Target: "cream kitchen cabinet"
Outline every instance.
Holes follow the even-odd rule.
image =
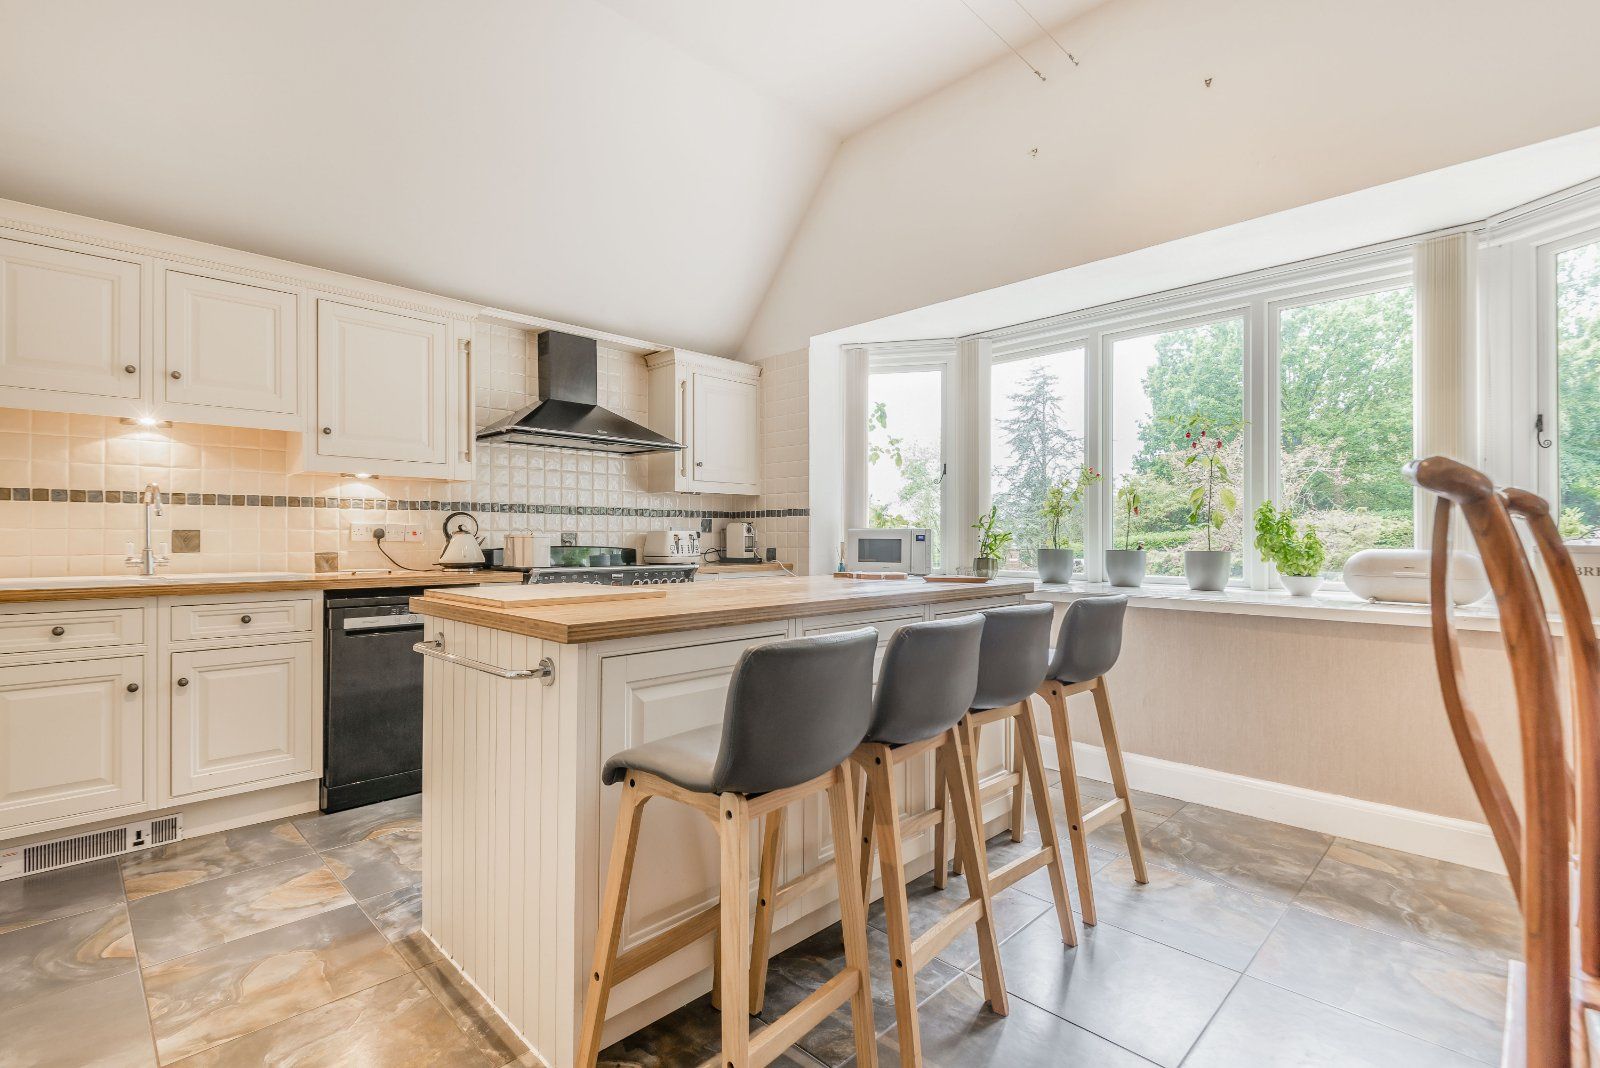
[[[158,347],[158,392],[160,413],[167,418],[284,430],[301,430],[299,297],[294,288],[168,266],[160,271]]]
[[[312,669],[311,643],[303,641],[269,645],[198,649],[171,653],[170,740],[171,793],[175,797],[311,772],[313,754]]]
[[[90,820],[147,802],[145,774],[146,719],[149,702],[144,655],[123,655],[96,659],[0,666],[0,831],[53,821]]]
[[[146,263],[141,257],[92,254],[65,246],[0,238],[0,406],[101,414],[131,414],[148,397],[147,350],[143,298]]]
[[[755,495],[760,493],[760,369],[755,366],[676,349],[647,356],[649,426],[686,446],[681,452],[651,455],[646,469],[651,492],[686,492]]]
[[[424,477],[447,477],[456,454],[464,454],[472,423],[456,410],[458,389],[452,328],[446,320],[321,299],[316,301],[316,432],[308,436],[304,465],[314,470],[356,471]]]

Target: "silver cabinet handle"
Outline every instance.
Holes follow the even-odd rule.
[[[133,364],[128,364],[124,366],[125,373],[134,374],[137,372],[137,366]]]
[[[54,637],[60,637],[65,635],[66,631],[64,627],[59,625],[52,628],[51,633]]]
[[[169,373],[172,380],[181,380],[183,376],[181,371],[174,370]]]
[[[181,677],[176,680],[176,685],[181,688],[188,686],[190,680],[186,677]]]
[[[328,426],[323,426],[320,432],[324,435],[331,435],[333,431],[332,432],[332,428]]]
[[[554,684],[555,662],[549,657],[542,658],[537,669],[506,669],[446,651],[442,633],[433,641],[420,642],[413,645],[413,650],[424,656],[505,679],[516,680],[539,678],[546,687]]]
[[[249,624],[252,622],[252,618],[250,614],[245,614],[240,617],[241,624]]]
[[[126,689],[128,693],[137,693],[140,689],[140,685],[134,681],[127,684]]]
[[[695,467],[702,468],[704,465],[704,461],[696,461]]]

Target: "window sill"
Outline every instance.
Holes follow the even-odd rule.
[[[1343,590],[1324,590],[1311,597],[1293,597],[1283,591],[1258,591],[1235,587],[1223,592],[1198,592],[1181,585],[1157,585],[1132,589],[1079,581],[1069,584],[1038,584],[1030,600],[1067,604],[1080,597],[1113,593],[1127,594],[1131,605],[1142,608],[1426,628],[1432,624],[1428,605],[1369,602]],[[1454,609],[1455,626],[1460,630],[1498,632],[1501,626],[1494,600],[1489,599]],[[1559,636],[1562,632],[1559,620],[1551,620],[1552,632]]]

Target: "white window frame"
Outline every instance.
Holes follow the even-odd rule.
[[[860,391],[860,412],[853,413],[851,433],[860,438],[860,446],[850,450],[864,469],[850,507],[850,526],[866,526],[869,512],[867,479],[865,475],[867,420],[870,391],[868,384],[872,375],[936,371],[941,375],[941,407],[940,450],[943,469],[941,473],[941,522],[939,531],[943,569],[953,573],[960,549],[961,516],[958,449],[960,444],[959,391],[956,379],[959,369],[955,342],[949,341],[897,343],[867,346],[863,369],[866,379]]]
[[[1117,340],[1242,317],[1244,360],[1245,471],[1241,473],[1241,504],[1246,516],[1243,543],[1233,548],[1242,555],[1243,575],[1231,584],[1258,590],[1270,589],[1274,576],[1250,543],[1248,518],[1264,499],[1278,499],[1280,466],[1279,380],[1277,316],[1282,309],[1415,284],[1413,246],[1420,237],[1160,293],[963,338],[854,346],[865,358],[852,365],[859,384],[847,390],[850,423],[847,453],[853,472],[848,493],[852,526],[865,520],[866,374],[889,368],[940,368],[944,370],[942,445],[946,472],[942,497],[944,565],[951,572],[966,564],[969,528],[990,505],[990,372],[992,364],[1083,347],[1086,403],[1084,462],[1103,471],[1111,453],[1112,347]],[[1085,501],[1085,580],[1103,581],[1103,549],[1113,543],[1115,490],[1108,479],[1092,488]],[[1182,582],[1179,578],[1150,576],[1150,584]],[[1420,538],[1421,518],[1414,507],[1414,525]],[[1420,399],[1420,383],[1414,378],[1414,394]]]
[[[1557,329],[1557,259],[1563,253],[1600,242],[1600,217],[1592,228],[1537,245],[1534,251],[1537,274],[1535,289],[1538,303],[1537,321],[1538,381],[1537,392],[1541,412],[1546,416],[1542,435],[1552,444],[1547,448],[1540,447],[1534,454],[1538,462],[1537,493],[1551,503],[1552,513],[1559,516],[1562,510],[1559,461],[1562,444],[1559,429],[1559,359]]]

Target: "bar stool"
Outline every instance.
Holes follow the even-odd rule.
[[[852,842],[856,826],[854,797],[846,764],[865,736],[873,715],[872,684],[876,631],[865,628],[835,634],[770,643],[745,651],[733,672],[721,724],[679,734],[618,753],[606,761],[601,778],[606,785],[624,782],[581,1030],[578,1065],[593,1068],[598,1057],[609,994],[618,983],[704,937],[716,933],[723,1048],[718,1062],[725,1068],[767,1065],[840,1005],[850,1001],[858,1064],[875,1068],[876,1061],[865,910],[853,850],[838,850],[836,870],[846,962],[845,968],[774,1023],[751,1037],[749,999],[750,946],[749,843],[755,820],[811,795],[827,793],[834,841]],[[643,807],[654,796],[681,803],[702,814],[715,825],[720,849],[720,901],[619,956],[618,952]]]
[[[1085,925],[1097,923],[1088,854],[1087,835],[1116,816],[1121,819],[1136,883],[1145,884],[1148,878],[1137,825],[1129,794],[1124,763],[1104,676],[1119,658],[1127,595],[1116,594],[1080,598],[1070,603],[1060,628],[1046,679],[1037,691],[1049,705],[1079,890],[1081,912]],[[1093,694],[1115,798],[1089,812],[1082,812],[1066,698],[1081,693]]]
[[[998,893],[1043,867],[1047,869],[1062,939],[1068,947],[1078,944],[1077,926],[1068,896],[1064,865],[1055,828],[1031,698],[1040,686],[1050,662],[1049,632],[1054,610],[1049,604],[1029,604],[992,609],[983,613],[984,620],[978,685],[968,713],[963,717],[960,729],[968,778],[977,784],[976,760],[981,727],[1012,719],[1014,744],[1022,763],[1004,779],[977,794],[980,871],[987,871],[987,855],[981,832],[981,807],[986,798],[1010,790],[1012,841],[1023,841],[1023,799],[1031,795],[1042,846],[986,875],[992,893]],[[936,885],[943,885],[945,862],[945,825],[942,818],[935,834]],[[971,883],[975,870],[963,860],[957,868]],[[943,782],[935,785],[940,798],[947,791]]]
[[[915,975],[967,928],[976,928],[985,998],[996,1015],[1009,1013],[987,878],[968,880],[968,900],[915,939],[910,933],[904,839],[926,831],[943,815],[942,807],[900,818],[901,796],[895,780],[895,769],[928,752],[951,786],[958,847],[975,865],[980,837],[971,784],[961,757],[957,729],[978,683],[983,620],[975,615],[911,624],[898,630],[885,649],[871,726],[854,759],[866,781],[861,845],[860,892],[864,900],[870,884],[870,860],[875,844],[878,849],[896,1007],[897,1036],[903,1066],[922,1065]]]

